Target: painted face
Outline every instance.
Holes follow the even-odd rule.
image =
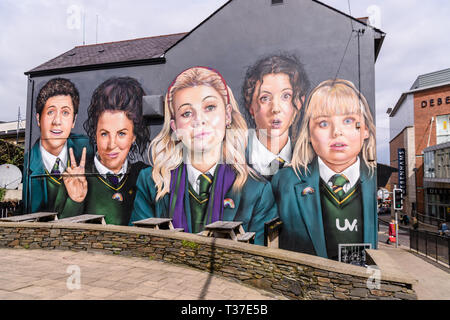
[[[50,153],[56,156],[60,153],[70,134],[71,130],[74,126],[75,117],[74,113],[74,109],[71,97],[68,95],[60,95],[51,97],[47,100],[41,114],[36,115],[38,125],[40,128],[42,146]]]
[[[214,88],[203,85],[182,89],[176,92],[173,98],[173,107],[175,111],[175,119],[171,121],[171,127],[181,139],[183,143],[191,152],[202,153],[220,149],[225,136],[226,124],[231,122],[231,105],[225,105],[223,98]]]
[[[268,74],[264,76],[262,82],[257,82],[249,111],[255,120],[256,126],[260,133],[265,134],[272,138],[280,137],[287,137],[289,133],[289,128],[292,124],[296,112],[298,111],[293,104],[293,89],[288,75],[284,73],[279,73],[275,74]]]
[[[362,117],[358,114],[350,114],[346,115],[322,116],[310,120],[309,124],[310,140],[313,148],[316,153],[324,162],[329,168],[336,172],[341,172],[347,168],[355,162],[365,139],[369,138],[369,133]],[[359,121],[359,129],[356,127]]]
[[[134,127],[132,120],[129,119],[124,111],[105,111],[100,116],[98,120],[97,127],[96,136],[97,150],[100,158],[100,162],[106,167],[115,173],[119,172],[125,161],[132,145],[136,138],[133,131]]]

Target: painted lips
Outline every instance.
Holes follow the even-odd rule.
[[[119,155],[119,153],[108,153],[107,155],[110,159],[114,159],[118,157]]]
[[[278,119],[276,119],[272,121],[271,124],[271,128],[274,129],[280,129],[282,125],[282,121]]]
[[[336,143],[331,144],[330,148],[335,151],[341,151],[345,150],[345,149],[347,146],[347,144],[338,142]]]
[[[200,133],[199,133],[193,136],[195,137],[193,138],[200,139],[204,138],[210,135],[212,133],[210,132],[202,132]]]

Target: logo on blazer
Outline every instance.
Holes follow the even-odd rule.
[[[313,194],[315,192],[313,188],[311,187],[306,187],[302,192],[302,194],[303,196],[309,194]]]
[[[232,209],[236,208],[235,207],[235,204],[233,200],[234,199],[229,198],[225,198],[227,199],[224,199],[224,208],[229,207]]]
[[[345,218],[345,222],[344,227],[342,227],[340,226],[340,222],[338,218],[336,220],[336,226],[338,230],[343,232],[349,230],[350,232],[357,231],[358,231],[357,226],[357,219],[354,219],[351,225],[347,218],[346,220]]]
[[[123,200],[123,195],[120,193],[115,193],[114,195],[113,193],[112,199],[117,201],[122,202]]]

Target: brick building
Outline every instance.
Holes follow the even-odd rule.
[[[392,189],[394,184],[398,186],[403,184],[405,192],[404,211],[408,213],[415,209],[421,218],[431,223],[436,224],[442,220],[447,220],[450,213],[450,203],[447,195],[450,188],[450,178],[440,178],[439,185],[434,185],[432,179],[428,174],[424,178],[424,152],[430,153],[427,168],[430,173],[434,168],[431,163],[441,163],[441,171],[450,165],[448,157],[441,157],[439,161],[433,160],[445,151],[436,152],[436,150],[449,150],[445,147],[450,141],[450,131],[449,127],[450,113],[450,68],[422,75],[417,78],[409,91],[403,93],[394,108],[389,108],[388,112],[390,119],[390,163],[392,167],[399,168],[399,172],[392,174],[389,184]],[[438,202],[433,195],[437,192],[444,195]],[[442,208],[435,209],[433,204],[439,203]],[[400,168],[404,166],[404,181]],[[404,148],[404,159],[403,164],[401,159],[403,150]]]

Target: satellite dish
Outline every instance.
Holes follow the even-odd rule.
[[[12,190],[17,189],[22,179],[22,173],[18,167],[14,165],[10,164],[2,164],[4,165],[0,165],[0,188],[2,188]]]

